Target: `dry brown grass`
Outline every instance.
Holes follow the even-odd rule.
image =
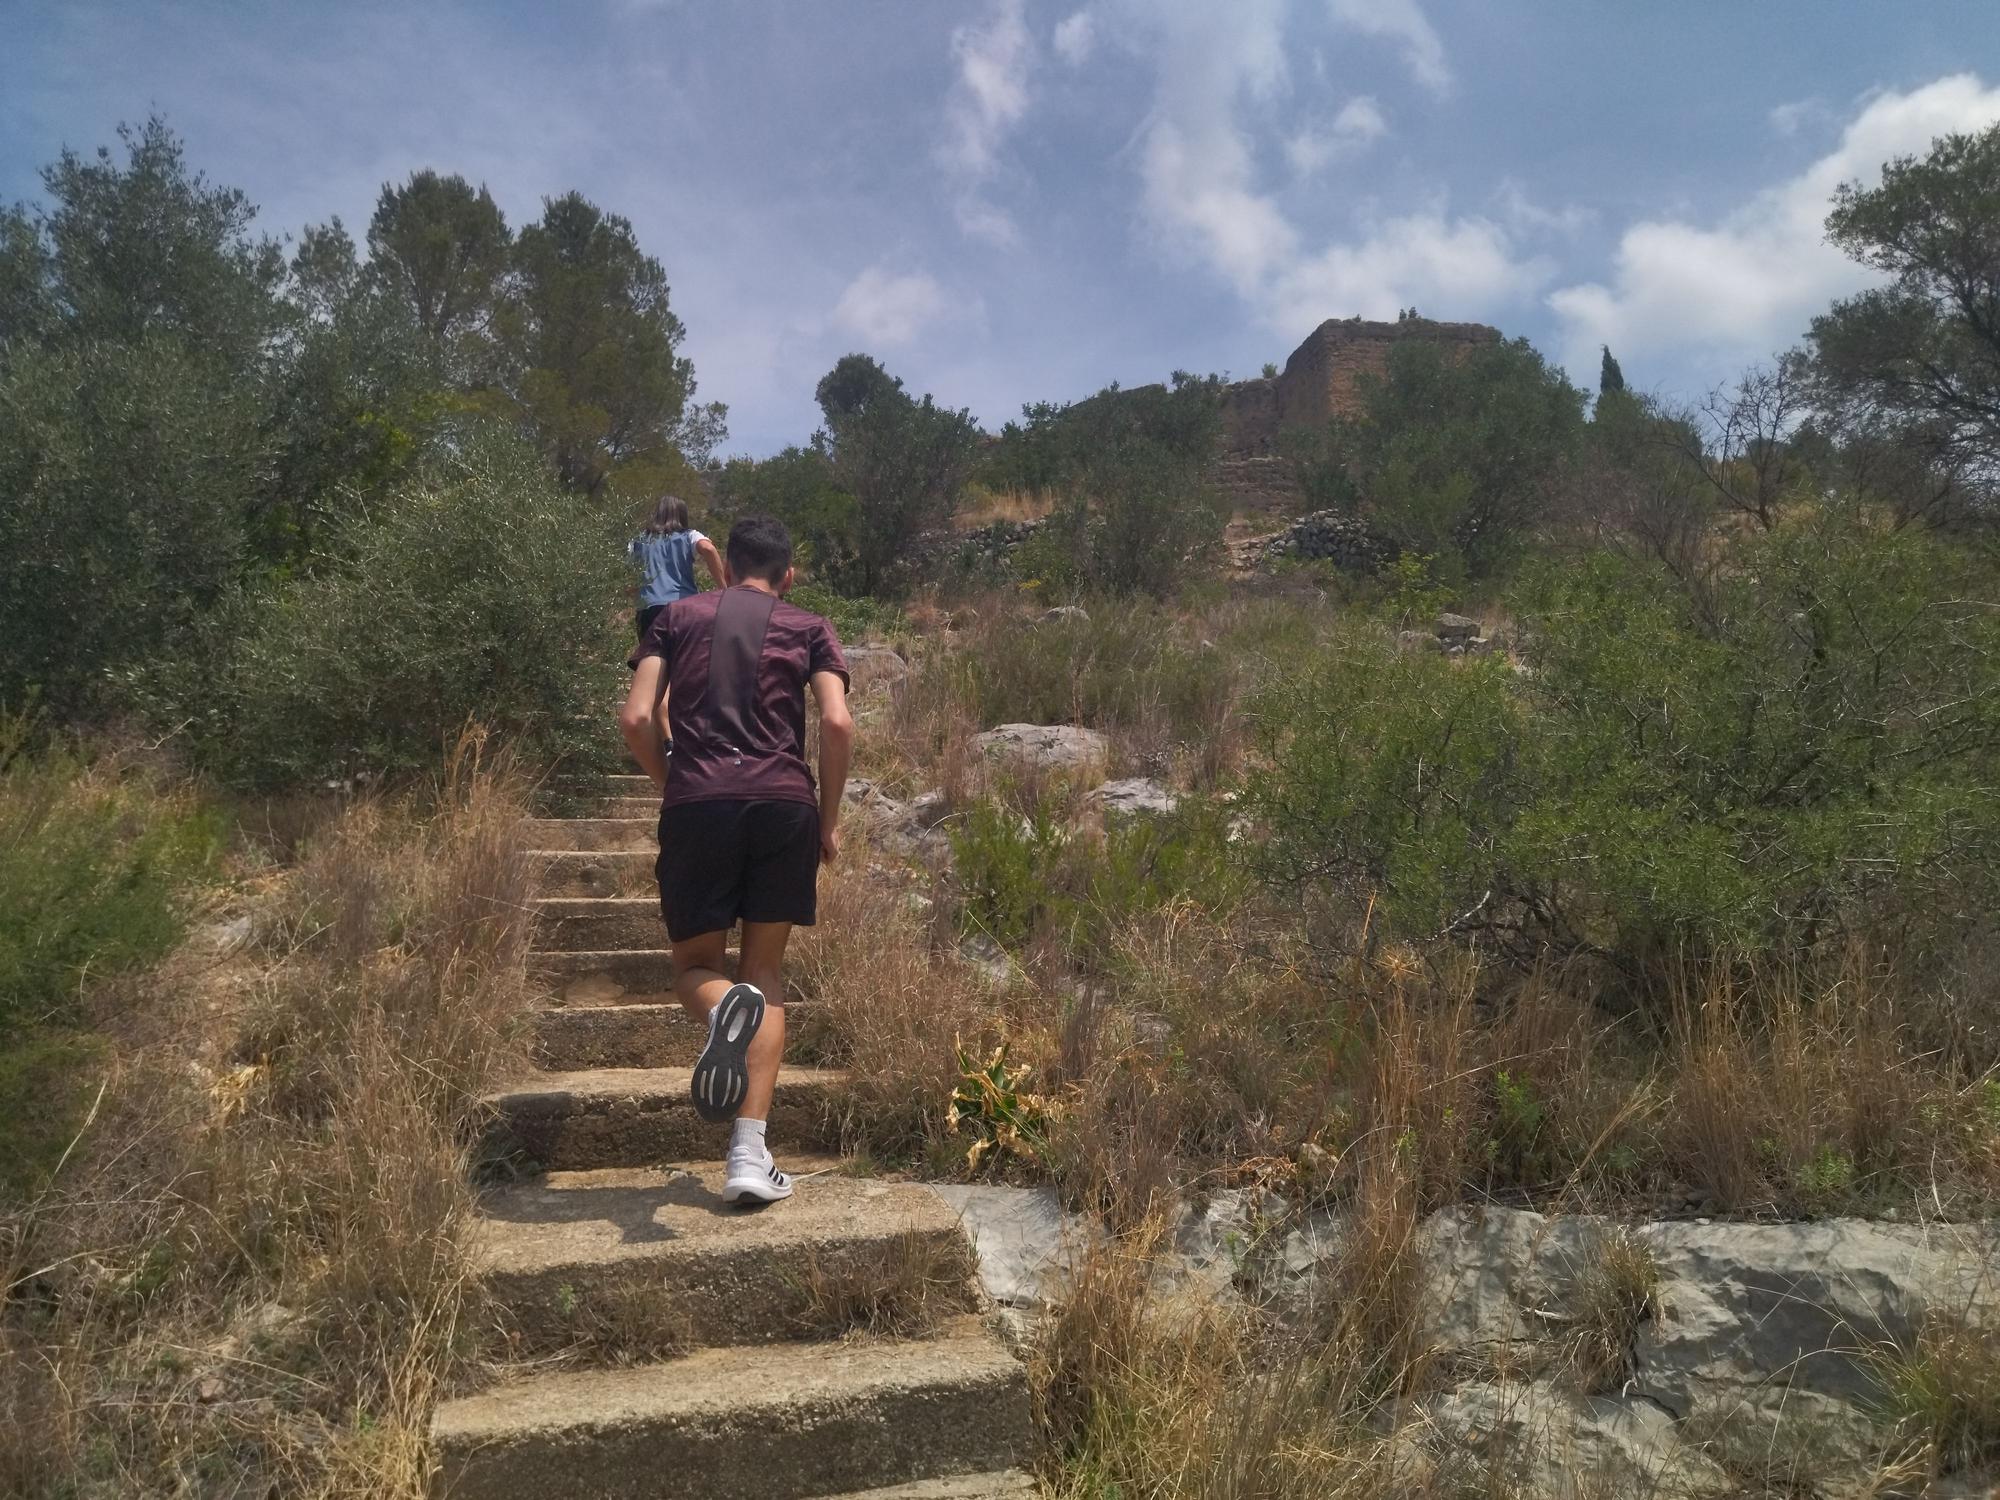
[[[788,1018],[793,1059],[846,1068],[850,1078],[838,1101],[847,1144],[893,1159],[925,1158],[941,1166],[954,1150],[946,1112],[958,1078],[956,1043],[980,1051],[1003,1040],[1023,1004],[998,997],[958,956],[933,944],[932,919],[919,889],[865,869],[857,855],[823,877],[818,926],[799,935],[789,967],[793,985],[805,1001]]]
[[[1157,1216],[1095,1247],[1082,1258],[1069,1296],[1040,1326],[1029,1366],[1035,1414],[1047,1444],[1044,1480],[1057,1496],[1188,1496],[1232,1500],[1436,1494],[1430,1463],[1411,1443],[1382,1435],[1395,1392],[1409,1385],[1408,1372],[1385,1368],[1392,1355],[1350,1336],[1336,1318],[1304,1340],[1265,1324],[1251,1311],[1173,1290],[1159,1274],[1166,1222]],[[1354,1282],[1370,1273],[1357,1265]]]
[[[976,487],[969,491],[964,502],[954,516],[952,524],[956,531],[966,532],[1001,521],[1020,523],[1039,520],[1050,514],[1054,507],[1053,498],[1019,490]]]
[[[511,1056],[513,1024],[524,1006],[530,872],[519,835],[524,797],[508,777],[481,768],[468,742],[434,798],[356,804],[306,847],[296,869],[263,877],[246,895],[262,927],[254,948],[225,962],[185,952],[141,985],[97,996],[99,1025],[114,1037],[100,1109],[51,1189],[8,1224],[3,1401],[33,1441],[0,1446],[0,1486],[20,1494],[421,1495],[427,1485],[425,1439],[430,1407],[471,1356],[477,1319],[462,1238],[473,1208],[464,1146],[479,1093]]]
[[[881,1338],[911,1338],[932,1332],[950,1317],[964,1313],[976,1304],[970,1287],[976,1270],[969,1243],[960,1235],[942,1238],[910,1229],[880,1259],[858,1262],[846,1257],[836,1264],[816,1255],[809,1261],[804,1281],[804,1303],[797,1322],[802,1335],[821,1338],[860,1335]]]

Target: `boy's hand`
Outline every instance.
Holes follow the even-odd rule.
[[[837,826],[822,825],[820,842],[823,865],[832,865],[837,861],[840,845],[840,836]]]

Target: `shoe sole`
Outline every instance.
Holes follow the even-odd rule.
[[[788,1180],[781,1189],[765,1176],[730,1179],[725,1182],[722,1195],[726,1203],[733,1205],[748,1203],[766,1204],[784,1200],[792,1195],[793,1187]]]
[[[710,1123],[728,1123],[736,1117],[748,1089],[747,1050],[761,1026],[767,1002],[754,985],[734,984],[718,1003],[710,1037],[694,1067],[690,1084],[691,1098],[700,1117]]]

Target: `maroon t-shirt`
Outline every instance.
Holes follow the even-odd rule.
[[[814,780],[806,761],[805,692],[813,673],[831,671],[848,681],[847,666],[830,622],[754,587],[740,585],[683,598],[658,614],[629,662],[634,668],[645,656],[663,657],[670,694],[668,709],[673,749],[664,801],[667,805],[730,799],[792,801],[818,806]]]

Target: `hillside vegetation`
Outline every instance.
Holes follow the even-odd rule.
[[[1224,382],[1202,375],[1025,410],[997,436],[857,352],[818,381],[823,427],[772,458],[714,460],[725,412],[698,403],[663,271],[620,218],[571,193],[517,230],[466,180],[425,172],[385,188],[361,245],[335,221],[282,247],[154,121],[47,169],[45,203],[0,215],[0,1391],[0,1489],[36,1495],[423,1493],[427,1412],[497,1336],[466,1272],[476,1099],[514,1060],[528,984],[523,817],[608,757],[628,626],[623,534],[662,489],[684,491],[709,529],[768,510],[799,538],[803,601],[893,657],[858,671],[857,834],[798,950],[793,1059],[849,1069],[838,1126],[860,1169],[1047,1183],[1107,1228],[1080,1295],[1041,1328],[1034,1372],[1050,1492],[1074,1496],[1394,1493],[1397,1460],[1374,1418],[1436,1373],[1416,1338],[1414,1243],[1424,1215],[1466,1201],[1656,1216],[1979,1218],[2000,1203],[2000,358],[1994,325],[2000,133],[1947,141],[1830,204],[1829,235],[1883,280],[1814,320],[1802,346],[1690,405],[1639,394],[1608,350],[1594,398],[1519,339],[1457,357],[1400,344],[1351,412],[1293,436],[1287,460],[1308,505],[1368,534],[1379,570],[1231,548],[1216,474]],[[1152,1270],[1179,1204],[1245,1184],[1346,1215],[1336,1292],[1300,1332],[1238,1309],[1165,1317]],[[2000,1350],[1986,1332],[1947,1329],[1893,1356],[1915,1473],[2000,1463]],[[1575,1356],[1577,1389],[1607,1389],[1648,1295],[1643,1267],[1609,1254]],[[1066,765],[978,748],[981,732],[1023,723],[1099,733]],[[1151,782],[1125,812],[1099,794],[1110,779]]]

